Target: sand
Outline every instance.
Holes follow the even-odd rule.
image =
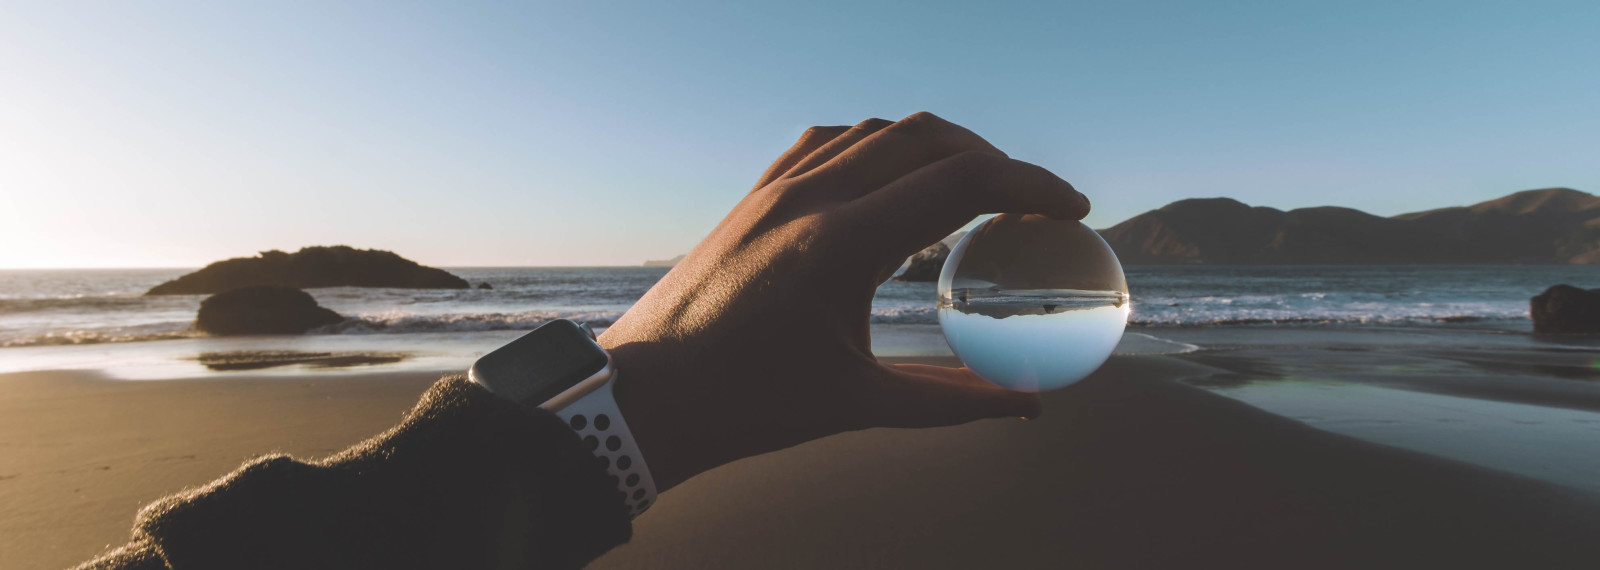
[[[1047,396],[1045,416],[1033,421],[1005,419],[932,430],[870,430],[837,436],[714,469],[668,493],[636,523],[636,539],[602,558],[592,568],[663,568],[1292,567],[1381,567],[1454,566],[1592,567],[1600,553],[1600,504],[1593,496],[1511,475],[1329,434],[1176,381],[1217,373],[1216,369],[1175,357],[1115,357],[1090,380]],[[392,425],[437,375],[426,373],[244,378],[128,382],[60,372],[0,375],[0,559],[4,568],[68,567],[125,540],[136,508],[168,492],[209,481],[251,455],[276,450],[309,457],[326,454]]]
[[[395,424],[438,375],[429,373],[318,377],[230,378],[223,380],[121,381],[100,379],[82,372],[0,374],[0,568],[62,568],[86,560],[110,545],[126,542],[136,510],[160,496],[214,479],[250,457],[275,450],[308,457],[327,455]]]

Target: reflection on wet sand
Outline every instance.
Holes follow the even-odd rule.
[[[193,358],[212,371],[227,371],[254,370],[293,365],[302,365],[312,368],[334,368],[395,363],[406,359],[410,353],[400,352],[319,352],[284,350],[203,352]]]

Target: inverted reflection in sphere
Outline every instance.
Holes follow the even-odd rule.
[[[1041,216],[1005,214],[985,222],[963,237],[953,248],[939,276],[937,308],[942,329],[951,348],[967,367],[992,383],[1011,389],[1037,392],[1060,388],[1082,380],[1104,363],[1119,342],[1131,310],[1125,277],[1114,252],[1098,234],[1080,222],[1055,220]]]

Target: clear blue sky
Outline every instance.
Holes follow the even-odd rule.
[[[337,243],[387,249],[435,265],[628,265],[685,252],[736,202],[758,175],[805,127],[929,110],[969,127],[1013,155],[1050,168],[1092,196],[1096,228],[1185,197],[1226,196],[1283,209],[1335,203],[1386,215],[1486,199],[1523,189],[1558,185],[1600,191],[1600,2],[848,2],[437,2],[38,2],[0,7],[0,267],[191,266],[266,249]]]

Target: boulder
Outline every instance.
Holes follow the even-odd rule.
[[[213,335],[280,334],[302,334],[313,328],[341,322],[344,318],[333,311],[318,305],[312,296],[298,289],[278,286],[251,286],[226,291],[207,298],[200,305],[196,323],[198,329]]]
[[[468,282],[443,270],[424,266],[388,251],[378,250],[363,250],[341,245],[305,247],[292,254],[276,250],[266,251],[255,257],[230,259],[213,263],[201,269],[156,286],[145,295],[182,294],[213,294],[248,286],[269,285],[298,288],[353,286],[360,287],[467,289],[471,286]]]
[[[937,281],[943,266],[950,253],[950,247],[943,242],[939,242],[915,254],[909,258],[909,264],[905,271],[894,278],[898,281],[915,282],[930,282]]]
[[[1566,284],[1559,284],[1530,299],[1530,315],[1533,321],[1534,333],[1600,333],[1600,289],[1586,290]]]
[[[493,286],[486,282],[481,282],[477,287],[477,289],[484,290],[492,290]]]

